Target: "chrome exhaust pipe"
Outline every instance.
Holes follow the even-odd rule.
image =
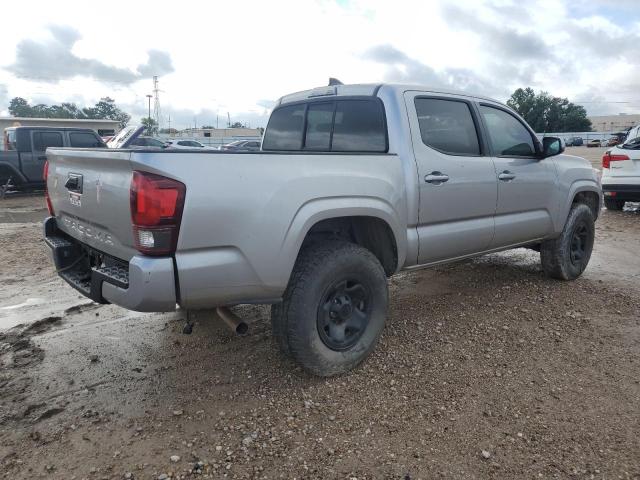
[[[235,314],[227,307],[217,307],[216,310],[217,315],[219,316],[232,331],[238,335],[242,336],[248,334],[248,324],[243,320]]]

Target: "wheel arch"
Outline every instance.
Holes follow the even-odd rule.
[[[16,185],[21,184],[26,182],[26,179],[23,174],[10,163],[6,162],[0,162],[0,185],[4,185],[9,177],[13,178],[13,183]]]
[[[309,202],[299,209],[288,228],[281,251],[281,262],[287,282],[296,260],[305,242],[321,240],[323,237],[347,239],[368,249],[381,261],[387,275],[394,273],[404,264],[407,252],[407,239],[406,228],[402,228],[398,221],[398,214],[389,203],[377,198],[365,197],[338,198],[320,199]]]
[[[565,224],[572,206],[577,203],[585,203],[591,208],[595,218],[597,219],[602,203],[602,192],[598,185],[593,182],[584,180],[574,181],[569,190],[569,193],[566,198],[561,210],[557,218],[555,228],[557,232],[561,232]]]

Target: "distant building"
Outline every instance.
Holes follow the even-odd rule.
[[[588,117],[592,124],[592,130],[598,132],[614,132],[625,131],[630,128],[639,124],[640,124],[640,114],[621,114],[616,115],[598,116],[592,116]]]
[[[68,119],[46,118],[14,117],[0,117],[0,134],[6,128],[16,126],[40,126],[56,128],[87,128],[92,129],[97,132],[100,136],[109,136],[113,135],[120,130],[119,122],[115,120],[99,119]]]

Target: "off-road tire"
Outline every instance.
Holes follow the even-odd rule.
[[[604,200],[604,204],[605,206],[608,210],[619,211],[623,209],[625,202],[626,201],[605,198]]]
[[[387,279],[383,268],[377,258],[368,250],[358,245],[340,240],[331,240],[303,247],[296,262],[282,302],[272,307],[272,322],[274,336],[282,352],[292,357],[311,373],[323,377],[333,376],[351,370],[363,361],[373,350],[384,327],[387,313],[388,299]],[[366,311],[366,325],[351,336],[355,343],[341,348],[330,348],[331,338],[327,338],[330,326],[321,334],[321,324],[326,315],[327,304],[332,305],[332,291],[337,289],[336,285],[347,285],[340,291],[349,291],[349,284],[358,289],[357,298],[353,308],[361,314]],[[361,289],[352,285],[360,285]]]
[[[271,311],[272,335],[281,353],[288,357],[292,356],[289,348],[286,329],[286,321],[283,317],[282,303],[278,303],[276,304],[272,304]]]
[[[549,277],[562,280],[573,280],[580,276],[585,269],[589,261],[593,247],[595,235],[595,222],[591,208],[584,204],[574,204],[571,209],[561,235],[556,239],[544,241],[541,245],[541,261],[544,272]],[[582,248],[575,247],[576,243],[582,244]],[[580,259],[576,257],[579,251],[581,251]]]

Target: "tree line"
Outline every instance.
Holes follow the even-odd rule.
[[[114,100],[108,97],[104,97],[92,107],[88,107],[80,108],[73,103],[65,103],[50,105],[43,104],[31,105],[26,99],[19,97],[15,97],[10,101],[8,110],[11,115],[15,117],[44,118],[75,119],[104,119],[115,120],[119,122],[121,128],[127,125],[131,118],[131,116],[117,107]]]
[[[533,89],[528,87],[524,89],[517,88],[507,102],[508,106],[515,110],[537,133],[554,132],[584,132],[591,131],[592,125],[583,106],[574,104],[566,98],[555,97],[546,92],[535,93]]]
[[[536,94],[532,88],[528,87],[515,90],[506,104],[520,114],[537,133],[552,132],[574,132],[591,131],[591,123],[583,106],[574,104],[566,98],[555,97],[544,91]],[[9,108],[10,114],[15,117],[77,119],[103,119],[118,120],[121,128],[127,125],[132,117],[117,106],[114,100],[108,97],[101,98],[94,106],[81,108],[72,103],[65,103],[50,105],[43,104],[31,105],[24,98],[16,97],[10,101]],[[158,126],[152,118],[144,118],[140,121],[146,128],[148,134],[154,134],[158,132]],[[247,126],[239,122],[235,122],[230,128],[241,128]],[[212,128],[210,125],[201,128]]]

